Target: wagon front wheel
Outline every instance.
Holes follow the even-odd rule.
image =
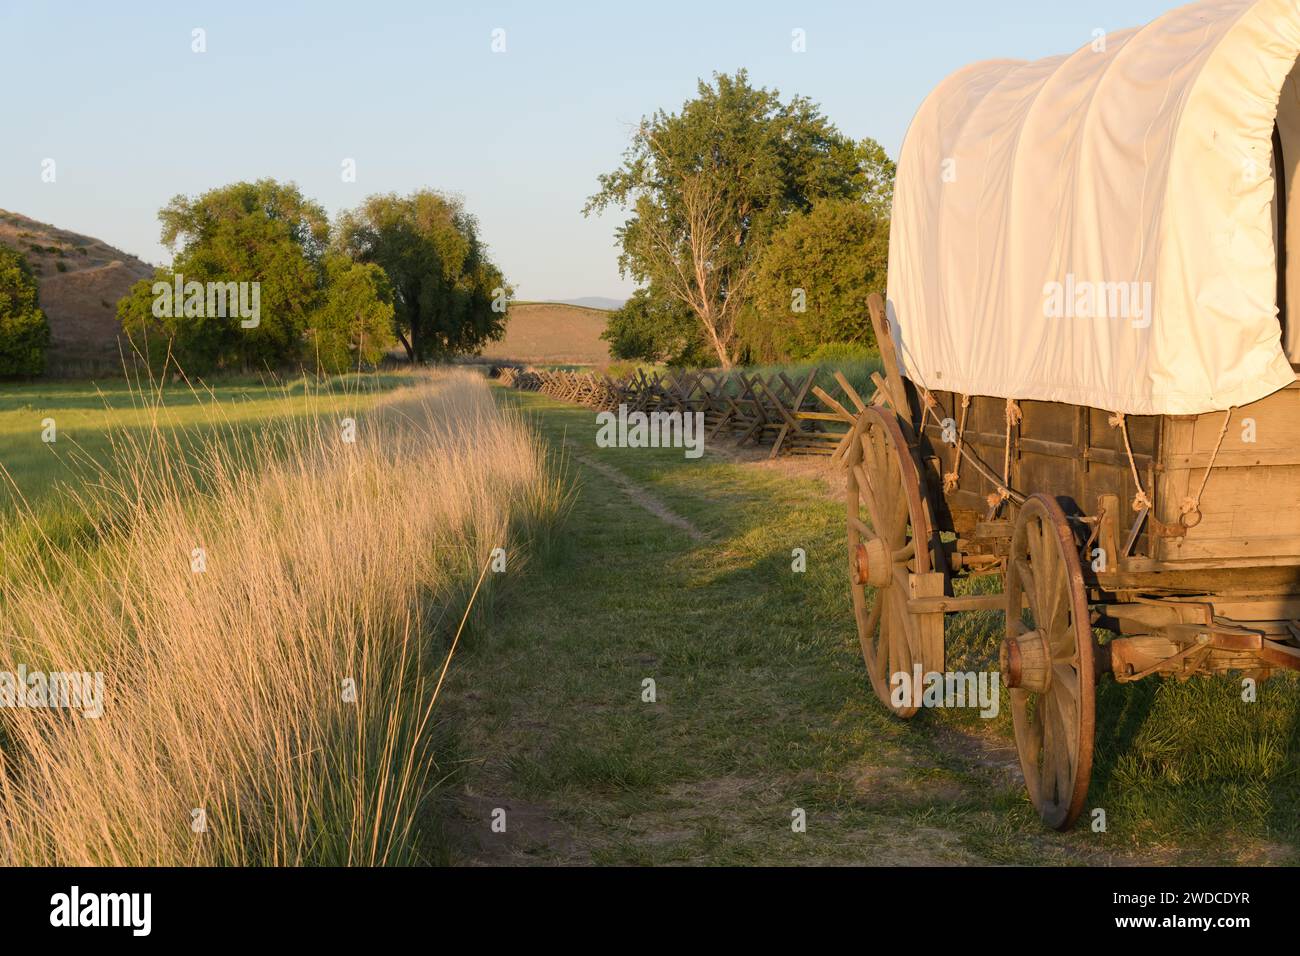
[[[871,684],[878,698],[898,717],[910,718],[918,712],[913,700],[894,701],[891,689],[894,674],[912,675],[919,664],[923,673],[942,668],[942,634],[937,651],[908,608],[910,574],[931,572],[931,522],[920,474],[896,415],[875,405],[866,409],[856,421],[846,461],[850,585],[860,643]]]
[[[1000,670],[1010,692],[1016,742],[1029,797],[1045,824],[1061,831],[1071,827],[1083,809],[1091,776],[1095,722],[1095,644],[1079,558],[1066,515],[1054,499],[1041,494],[1031,497],[1020,511],[1013,534],[1006,578],[1006,635],[1000,649]]]

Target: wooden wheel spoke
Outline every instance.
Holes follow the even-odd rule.
[[[889,632],[891,628],[891,621],[889,611],[889,594],[886,592],[879,595],[876,606],[882,609],[878,633],[876,637],[875,658],[877,670],[887,675],[889,666],[890,644]]]
[[[1043,567],[1042,546],[1042,538],[1039,532],[1039,525],[1037,521],[1032,519],[1027,521],[1024,530],[1024,555],[1035,569]]]
[[[868,522],[873,529],[876,536],[892,542],[898,537],[895,527],[897,523],[890,500],[896,500],[887,487],[879,488],[872,484],[870,473],[866,468],[859,466],[854,469],[859,483],[859,491],[862,506],[866,508]]]
[[[1041,753],[1044,743],[1044,732],[1041,702],[1035,706],[1035,710],[1029,721],[1026,751],[1036,767],[1041,761]]]
[[[1056,734],[1057,726],[1047,699],[1040,695],[1035,701],[1036,715],[1035,723],[1039,726],[1039,747],[1036,767],[1038,775],[1040,800],[1055,801],[1055,775],[1054,756],[1057,745]]]
[[[885,495],[887,503],[881,502],[888,515],[886,520],[887,534],[894,549],[901,547],[908,541],[911,515],[911,501],[905,481],[897,450],[885,443],[882,452],[882,473],[888,476]]]
[[[877,536],[881,533],[877,523],[877,516],[879,509],[876,498],[865,469],[860,465],[852,465],[852,472],[857,484],[857,501],[859,517],[872,526],[874,532]],[[863,508],[867,514],[862,515]]]
[[[1043,535],[1042,550],[1044,566],[1039,576],[1043,589],[1040,599],[1043,618],[1040,624],[1050,634],[1054,635],[1062,628],[1066,626],[1067,597],[1069,589],[1065,577],[1065,568],[1060,555],[1058,543],[1054,540],[1048,540],[1049,535],[1054,536],[1053,529],[1043,523],[1042,528]]]
[[[1041,630],[1049,630],[1057,605],[1058,588],[1059,582],[1055,574],[1049,546],[1043,533],[1043,525],[1039,522],[1032,522],[1028,530],[1028,540],[1030,564],[1032,571],[1032,594],[1031,605],[1035,626]]]
[[[870,445],[876,453],[869,464],[864,464],[862,478],[869,493],[868,507],[877,536],[890,542],[892,546],[897,547],[902,533],[900,525],[905,520],[906,496],[902,493],[901,482],[895,478],[893,463],[888,453],[873,441]]]
[[[1038,624],[1038,603],[1039,599],[1034,571],[1030,567],[1028,562],[1022,558],[1015,558],[1012,563],[1015,571],[1019,577],[1022,594],[1028,599],[1035,626]],[[1017,625],[1023,627],[1021,623],[1022,615],[1017,613],[1016,618]]]
[[[1053,667],[1052,685],[1054,695],[1069,702],[1071,707],[1076,707],[1080,693],[1080,684],[1079,675],[1072,665],[1056,663]]]
[[[1072,667],[1065,665],[1056,665],[1053,669],[1053,686],[1051,695],[1054,700],[1062,722],[1062,728],[1072,753],[1077,751],[1079,704],[1079,677]]]
[[[1048,695],[1049,700],[1048,713],[1053,726],[1053,737],[1054,745],[1050,760],[1054,777],[1054,792],[1053,801],[1059,804],[1069,802],[1072,788],[1072,754],[1077,749],[1073,744],[1073,738],[1062,706],[1065,702],[1060,695],[1053,693]]]
[[[1048,632],[1048,643],[1053,664],[1067,664],[1074,661],[1077,656],[1077,642],[1075,638],[1076,630],[1074,626],[1068,622],[1063,621],[1056,629]],[[1060,613],[1062,618],[1066,616],[1064,610]]]

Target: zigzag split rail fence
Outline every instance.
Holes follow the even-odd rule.
[[[539,392],[563,401],[584,405],[600,411],[613,411],[626,404],[628,411],[703,413],[708,441],[729,437],[738,445],[771,445],[770,458],[784,454],[829,456],[836,464],[847,450],[854,423],[868,405],[839,370],[833,374],[842,397],[837,398],[815,384],[817,370],[810,371],[804,379],[793,382],[783,371],[766,376],[748,372],[686,371],[666,374],[637,372],[618,381],[601,373],[583,373],[503,366],[493,369],[493,375],[507,387]]]

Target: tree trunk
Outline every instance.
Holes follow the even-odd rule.
[[[697,309],[697,314],[718,357],[723,370],[730,370],[733,366],[732,358],[725,344],[717,333],[716,322],[712,310],[707,307],[702,313]]]

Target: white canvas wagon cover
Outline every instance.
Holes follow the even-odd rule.
[[[1199,414],[1251,403],[1295,381],[1278,319],[1273,134],[1278,123],[1290,183],[1300,156],[1300,92],[1293,74],[1300,51],[1300,0],[1205,0],[1174,10],[1145,27],[1099,37],[1075,53],[1033,62],[1002,60],[972,65],[945,79],[923,103],[909,130],[899,159],[889,257],[889,314],[906,376],[928,388],[999,397],[1056,401],[1134,414]],[[1299,207],[1287,218],[1293,256],[1300,262]],[[1300,314],[1300,287],[1287,297]]]

